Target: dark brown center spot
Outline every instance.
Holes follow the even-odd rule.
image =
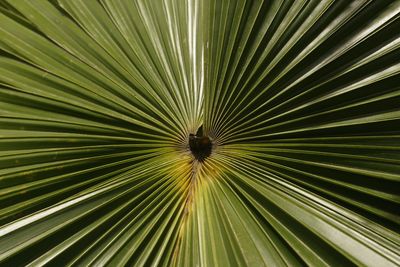
[[[209,156],[210,156],[212,148],[212,143],[209,137],[207,136],[203,136],[203,134],[202,127],[200,127],[196,134],[197,135],[191,134],[189,136],[189,146],[191,151],[194,156],[198,161],[202,161]]]

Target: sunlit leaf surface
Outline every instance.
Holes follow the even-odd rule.
[[[2,0],[0,7],[0,266],[104,266],[304,266],[350,266],[355,265],[396,266],[400,259],[400,1],[275,0],[271,1],[213,0]],[[200,125],[213,142],[211,155],[201,161],[196,160],[189,149],[189,134],[195,134]]]

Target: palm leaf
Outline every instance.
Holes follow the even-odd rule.
[[[302,1],[272,1],[96,0],[84,1],[8,0],[0,3],[0,263],[5,266],[67,266],[110,265],[245,266],[350,265],[394,266],[400,262],[400,197],[399,193],[400,171],[400,1]],[[203,125],[204,133],[213,141],[212,154],[199,162],[190,151],[187,138]]]

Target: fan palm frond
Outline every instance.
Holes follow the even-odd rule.
[[[272,1],[96,0],[5,0],[0,6],[0,265],[9,266],[124,266],[266,266],[350,266],[354,265],[395,266],[400,263],[400,59],[400,1],[276,0]]]

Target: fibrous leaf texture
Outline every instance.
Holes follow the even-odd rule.
[[[220,266],[398,266],[400,259],[400,1],[340,0],[69,0],[2,0],[0,7],[0,266]],[[189,135],[194,136],[201,126],[203,134],[189,147]],[[194,149],[205,157],[198,160],[193,153]]]

